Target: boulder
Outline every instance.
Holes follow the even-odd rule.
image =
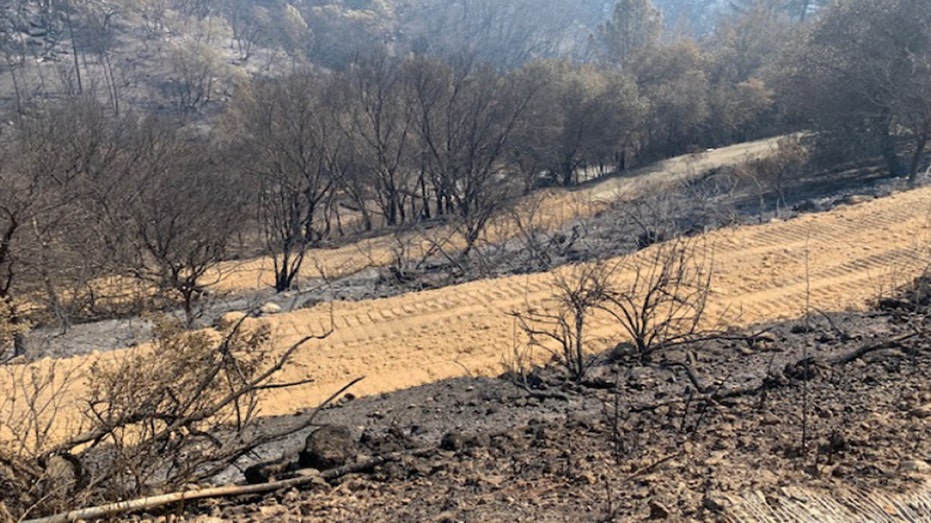
[[[648,505],[650,511],[648,519],[653,520],[664,520],[670,518],[671,512],[666,506],[659,502],[655,500],[651,500]]]
[[[848,205],[855,205],[865,203],[871,201],[875,199],[872,195],[858,194],[852,194],[854,195],[849,195],[842,199],[842,203]]]
[[[915,408],[910,412],[911,416],[916,418],[923,419],[931,418],[931,403],[927,403],[929,404],[922,405]]]
[[[442,450],[451,451],[461,451],[465,446],[465,441],[463,435],[457,432],[449,432],[444,434],[442,438],[439,446]]]
[[[270,315],[277,314],[282,312],[282,307],[277,304],[272,302],[268,302],[260,307],[259,312],[263,315]]]
[[[293,470],[293,461],[286,457],[282,457],[281,459],[263,462],[252,465],[245,469],[244,474],[246,481],[250,484],[256,484],[283,479],[287,474]]]
[[[306,440],[304,449],[299,453],[299,466],[325,470],[345,465],[353,459],[357,452],[355,443],[352,439],[351,433],[348,427],[337,425],[321,427],[309,435]]]
[[[908,460],[901,462],[898,468],[900,472],[908,474],[931,474],[931,465],[922,460]]]

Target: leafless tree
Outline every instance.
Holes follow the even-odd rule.
[[[275,290],[282,291],[288,289],[298,275],[307,249],[322,240],[321,216],[325,200],[334,188],[339,170],[332,164],[342,156],[337,144],[338,133],[328,115],[331,108],[321,101],[322,82],[308,72],[299,72],[281,79],[253,85],[251,89],[243,90],[236,103],[235,124],[239,129],[242,145],[253,157],[245,169],[256,180],[259,191],[259,220],[264,232],[266,246],[273,259],[275,274]]]
[[[517,0],[506,2],[491,0],[471,0],[452,5],[434,0],[412,5],[399,15],[399,23],[412,40],[411,44],[415,52],[443,57],[465,52],[475,56],[479,60],[506,69],[513,69],[537,58],[550,58],[561,54],[580,55],[586,35],[579,35],[576,23],[586,6],[554,0]]]
[[[467,59],[453,67],[430,59],[420,59],[410,64],[409,78],[414,88],[420,139],[424,149],[424,165],[431,178],[438,214],[451,214],[456,217],[464,244],[461,255],[464,259],[475,246],[489,220],[504,207],[514,193],[514,180],[508,178],[503,162],[508,144],[523,121],[524,114],[536,94],[536,90],[516,89],[514,78],[484,66],[477,66]]]
[[[169,71],[161,88],[167,100],[180,116],[201,110],[213,100],[215,89],[225,80],[227,68],[215,51],[206,43],[190,39],[169,49],[165,60]]]
[[[404,80],[402,63],[383,54],[373,54],[350,65],[336,80],[336,90],[339,95],[338,102],[343,116],[338,121],[359,168],[357,174],[370,177],[371,193],[388,226],[393,226],[406,221],[408,201],[415,192],[416,177],[412,157],[416,147],[416,114],[411,92]]]
[[[274,30],[269,10],[262,6],[256,6],[254,2],[243,0],[224,0],[221,4],[221,11],[228,21],[232,31],[232,39],[239,54],[240,60],[245,61],[249,59],[257,46],[263,44],[269,37],[268,33]]]
[[[514,74],[532,86],[536,81],[544,83],[527,112],[528,123],[514,139],[509,159],[528,176],[535,177],[531,184],[539,182],[542,172],[549,182],[569,186],[588,179],[597,174],[623,169],[625,157],[635,154],[637,147],[635,137],[641,133],[641,127],[647,112],[646,100],[638,94],[636,86],[631,78],[623,74],[605,71],[590,65],[578,65],[563,61],[539,61],[527,65]]]
[[[189,325],[198,315],[196,305],[209,283],[205,278],[217,278],[216,269],[227,256],[229,243],[244,220],[240,210],[245,199],[237,181],[202,142],[183,136],[168,122],[153,120],[144,123],[137,133],[132,148],[142,153],[131,173],[120,173],[130,180],[132,193],[122,195],[118,216],[125,220],[123,224],[111,224],[111,228],[126,227],[128,233],[122,237],[120,231],[114,231],[116,246],[123,240],[129,250],[123,269],[142,281],[154,284],[164,296],[179,298]]]
[[[80,280],[72,264],[85,236],[81,232],[84,215],[78,201],[81,197],[83,181],[110,161],[112,152],[105,144],[107,130],[94,105],[86,100],[71,100],[25,119],[4,140],[1,152],[2,160],[0,202],[0,300],[4,301],[15,324],[23,321],[15,297],[33,293],[33,299],[45,295],[65,327],[68,321],[63,317],[56,283],[63,279]],[[15,352],[23,351],[23,345],[18,337]],[[80,126],[76,119],[87,118]],[[78,233],[69,238],[67,232]]]

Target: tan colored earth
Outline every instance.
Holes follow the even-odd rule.
[[[931,188],[911,191],[822,214],[806,215],[793,220],[712,232],[701,239],[715,250],[712,311],[730,310],[739,325],[798,316],[804,313],[808,294],[812,309],[829,310],[864,309],[870,300],[919,275],[927,264],[931,210]],[[374,394],[458,375],[500,373],[520,340],[510,313],[545,301],[551,294],[552,275],[544,273],[487,280],[390,298],[331,305],[336,331],[324,341],[311,343],[299,351],[281,380],[314,378],[316,383],[297,389],[276,391],[263,408],[266,414],[282,414],[314,404],[352,378],[363,375],[367,378],[355,388],[355,393]],[[308,334],[323,332],[329,323],[330,305],[322,305],[269,319],[283,347]],[[592,325],[592,334],[619,341],[617,326],[600,317]]]
[[[288,382],[312,378],[314,382],[297,388],[269,390],[261,406],[264,415],[286,414],[313,406],[356,376],[367,377],[352,390],[357,395],[376,394],[454,376],[500,374],[524,342],[510,313],[545,303],[551,294],[552,274],[544,273],[486,280],[383,299],[333,303],[268,317],[277,347],[283,350],[305,335],[325,333],[332,318],[334,331],[327,339],[308,343],[299,350],[278,380]],[[927,265],[931,223],[931,188],[923,188],[823,213],[805,215],[790,221],[720,230],[702,236],[698,241],[713,252],[714,272],[710,310],[714,315],[726,310],[735,326],[798,316],[806,310],[806,296],[814,310],[864,309],[870,300],[917,276]],[[366,246],[351,246],[316,256],[332,271],[350,270],[353,264],[368,265],[380,247],[376,238]],[[551,194],[550,205],[569,205],[581,192],[591,201],[624,193],[643,182],[621,177],[568,195]],[[234,289],[265,284],[260,260],[238,271],[226,284]],[[704,156],[698,161],[727,163],[771,146],[763,142]],[[617,325],[596,317],[589,332],[602,339],[602,346],[619,341]],[[678,176],[697,168],[681,158],[648,176]],[[59,362],[63,367],[85,368],[98,355]],[[549,355],[538,352],[533,358],[540,362]],[[630,272],[619,271],[619,278],[630,278]],[[650,256],[651,248],[634,256]],[[122,350],[106,355],[118,358]]]

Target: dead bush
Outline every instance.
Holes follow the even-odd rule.
[[[597,313],[610,315],[635,350],[637,359],[642,363],[648,363],[658,351],[709,335],[713,329],[705,329],[705,314],[713,272],[713,259],[710,249],[689,239],[680,239],[655,246],[639,255],[623,258],[619,261],[574,265],[555,272],[553,279],[553,293],[549,301],[539,307],[513,313],[531,345],[546,348],[554,353],[576,381],[582,381],[588,368],[587,350],[591,337],[587,322]]]
[[[530,345],[552,351],[553,343],[558,347],[554,353],[573,379],[579,382],[583,379],[588,367],[587,351],[588,341],[587,322],[592,314],[603,308],[609,296],[614,267],[605,262],[588,264],[576,264],[555,271],[553,277],[553,292],[549,300],[540,307],[513,313],[527,337]]]
[[[611,286],[600,307],[616,320],[620,328],[630,339],[641,362],[648,362],[658,350],[693,340],[701,334],[713,273],[713,256],[707,247],[688,239],[680,239],[658,245],[640,256],[624,259],[614,270],[624,275]]]
[[[297,349],[312,339],[322,339],[330,333],[306,337],[280,353],[271,352],[269,329],[264,323],[247,327],[242,319],[223,333],[185,331],[176,320],[158,320],[154,345],[119,356],[103,355],[87,371],[52,361],[46,365],[4,366],[7,394],[0,403],[0,430],[5,444],[0,445],[0,487],[5,488],[7,508],[17,517],[50,513],[85,503],[99,503],[179,489],[216,475],[258,446],[307,427],[306,420],[276,433],[259,432],[256,422],[258,400],[263,390],[307,383],[275,383],[273,379]],[[83,411],[81,416],[68,415]]]

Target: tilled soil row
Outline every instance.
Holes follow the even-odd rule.
[[[335,330],[329,338],[302,349],[281,380],[315,379],[315,383],[299,389],[277,391],[264,407],[267,414],[282,414],[318,401],[353,377],[368,376],[354,391],[361,394],[374,394],[454,376],[499,374],[516,349],[525,343],[510,314],[543,305],[552,295],[552,274],[542,273],[480,281],[382,299],[328,304],[268,318],[283,347],[308,334],[323,332],[333,319]],[[802,216],[792,220],[711,232],[695,240],[712,254],[714,272],[709,317],[726,312],[735,326],[798,316],[809,308],[825,311],[862,310],[872,301],[919,275],[928,264],[930,187],[823,213]],[[602,338],[604,347],[619,341],[619,328],[606,317],[595,316],[588,330],[593,336]],[[652,248],[615,262],[632,263],[650,256]],[[632,271],[619,270],[616,279],[629,282]],[[538,351],[536,361],[545,360],[550,355]]]

